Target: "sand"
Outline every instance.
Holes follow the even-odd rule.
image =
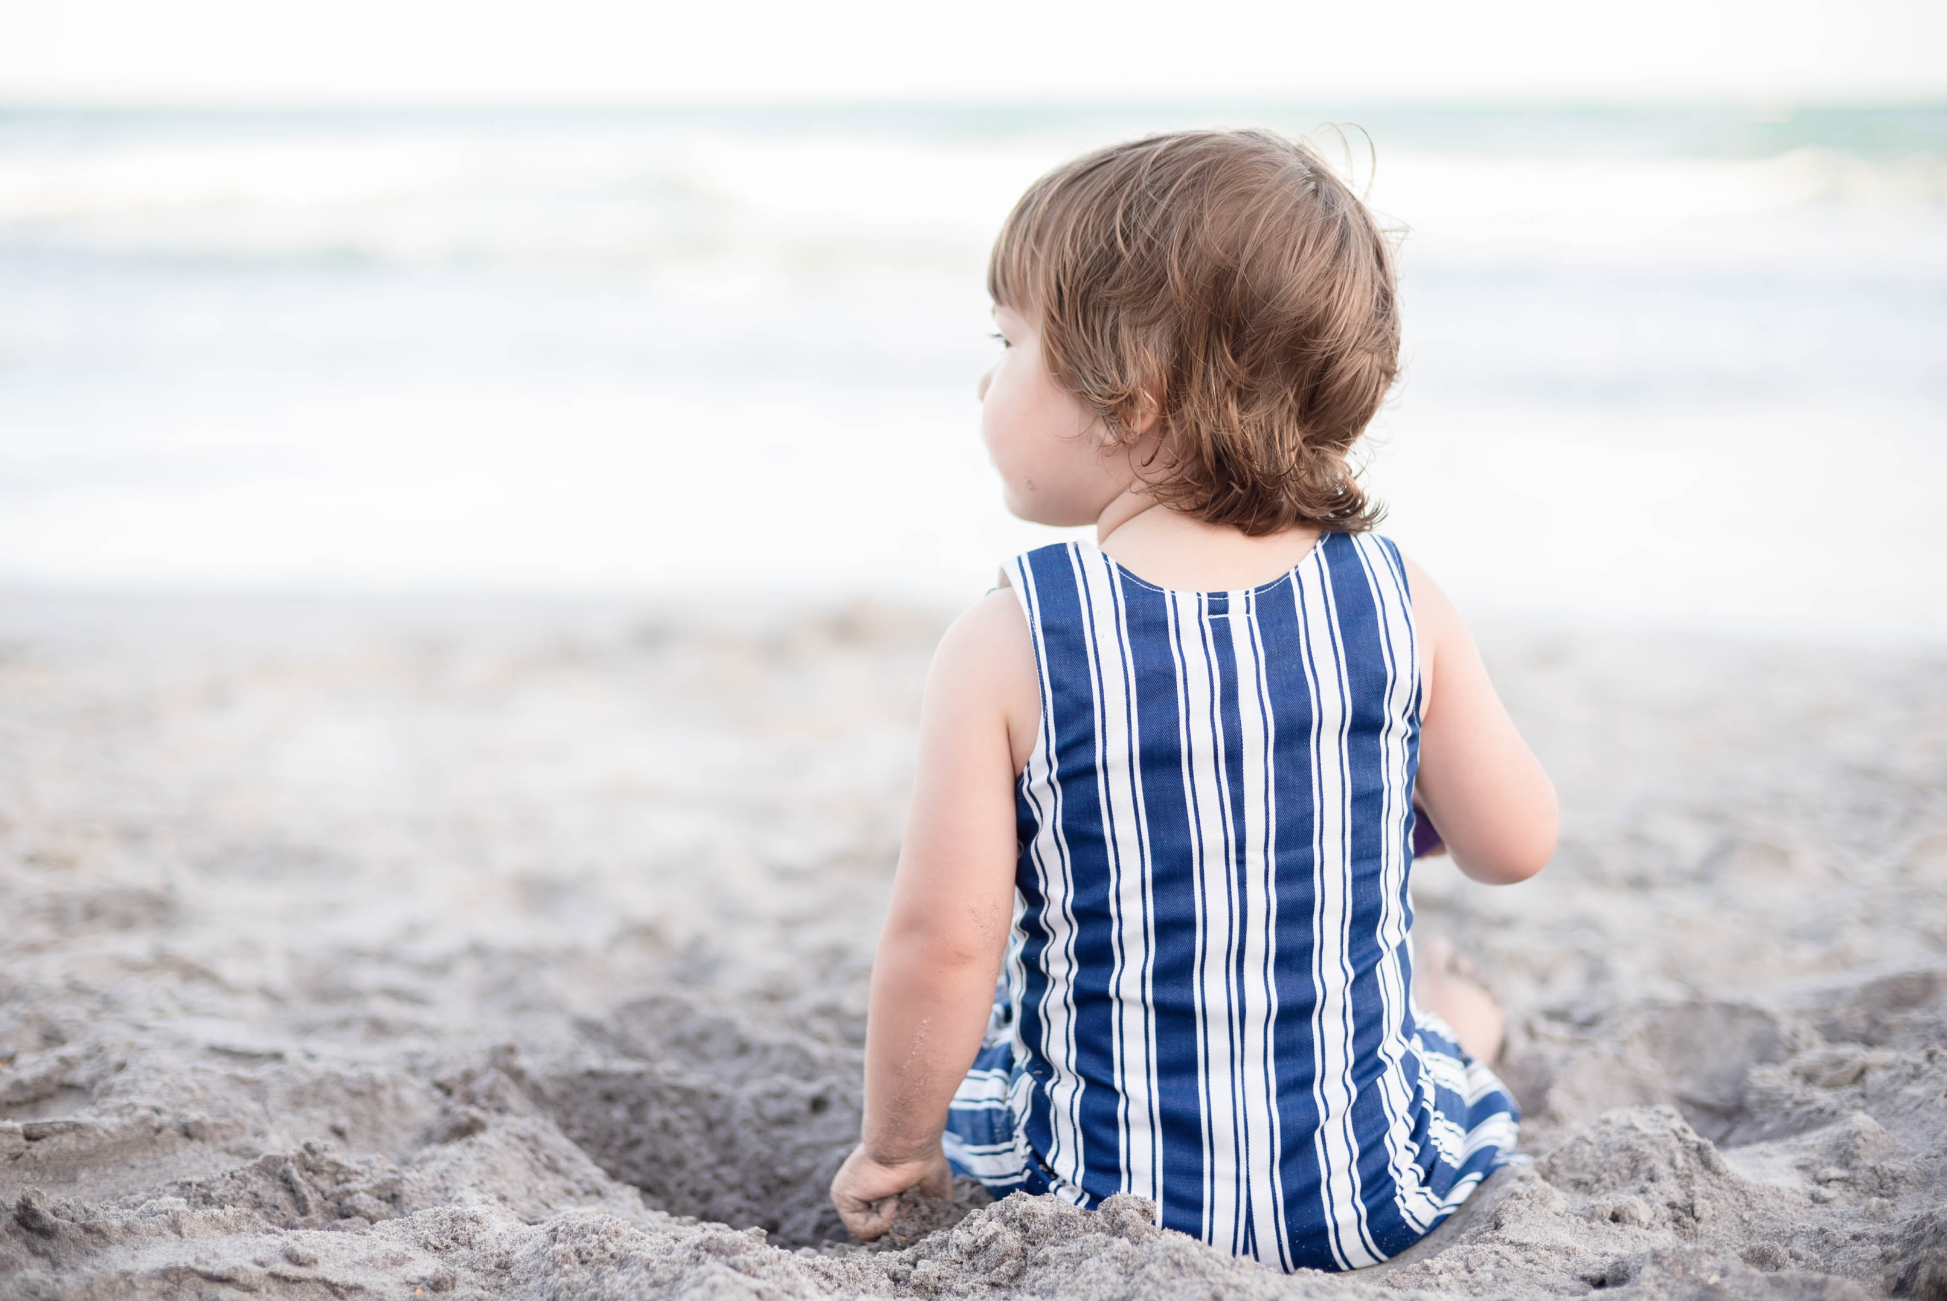
[[[1145,1204],[1117,1198],[1095,1214],[1029,1198],[922,1205],[875,1249],[846,1244],[823,1189],[857,1129],[864,981],[898,836],[919,684],[938,618],[866,605],[753,617],[597,603],[176,600],[32,596],[0,602],[0,1297],[857,1297],[1569,1296],[1607,1288],[1642,1297],[1947,1297],[1947,660],[1939,655],[1502,625],[1480,630],[1507,696],[1562,786],[1568,828],[1556,864],[1528,887],[1488,891],[1436,860],[1418,870],[1420,925],[1471,952],[1512,1012],[1504,1072],[1527,1108],[1526,1163],[1499,1173],[1449,1224],[1396,1262],[1350,1276],[1282,1275],[1150,1227]]]

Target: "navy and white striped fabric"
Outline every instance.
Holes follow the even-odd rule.
[[[1154,1200],[1163,1225],[1281,1268],[1350,1269],[1392,1257],[1447,1217],[1514,1145],[1517,1107],[1499,1081],[1411,1002],[1409,875],[1421,689],[1408,584],[1396,548],[1378,536],[1330,533],[1284,578],[1252,590],[1202,594],[1155,588],[1083,542],[1044,547],[1015,559],[1009,573],[1032,632],[1042,687],[1041,735],[1018,785],[1017,915],[987,1043],[952,1104],[945,1147],[955,1166],[996,1191],[1051,1192],[1082,1206],[1125,1191]]]

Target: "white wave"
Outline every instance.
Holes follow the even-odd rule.
[[[1094,140],[1055,132],[1019,139],[937,139],[668,126],[523,126],[384,130],[368,124],[233,136],[125,133],[77,149],[17,135],[0,148],[0,244],[135,257],[255,261],[279,259],[421,265],[488,260],[575,265],[749,264],[765,271],[882,265],[963,269],[981,256],[998,222],[1028,179]],[[1902,226],[1910,252],[1935,265],[1947,259],[1939,232],[1947,202],[1947,160],[1933,153],[1874,160],[1807,148],[1759,161],[1676,158],[1569,159],[1385,149],[1371,197],[1444,259],[1630,259],[1642,253],[1688,259],[1787,258],[1795,250],[1845,256],[1825,234],[1833,215]]]

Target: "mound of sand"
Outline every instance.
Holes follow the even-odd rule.
[[[1419,924],[1472,952],[1513,1013],[1504,1071],[1527,1107],[1527,1164],[1501,1171],[1446,1227],[1396,1261],[1354,1276],[1280,1275],[1150,1227],[1145,1203],[1119,1197],[1094,1214],[1038,1199],[914,1201],[893,1238],[868,1250],[843,1241],[824,1186],[857,1132],[864,979],[895,848],[932,619],[866,607],[751,622],[590,606],[87,601],[42,597],[9,602],[0,629],[0,1296],[952,1297],[1555,1296],[1618,1288],[1640,1297],[1947,1297],[1947,668],[1938,657],[1488,630],[1499,677],[1563,789],[1568,831],[1557,864],[1529,887],[1486,891],[1434,861],[1418,871]]]

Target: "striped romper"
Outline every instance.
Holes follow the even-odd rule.
[[[1281,1268],[1350,1269],[1387,1259],[1427,1234],[1514,1148],[1518,1109],[1500,1081],[1462,1052],[1443,1023],[1412,1006],[1409,892],[1421,690],[1408,583],[1396,548],[1376,535],[1328,533],[1293,571],[1255,590],[1197,593],[1153,587],[1084,542],[1047,546],[1015,558],[1008,572],[1032,634],[1042,686],[1041,734],[1019,783],[1016,915],[989,1035],[950,1109],[944,1147],[953,1165],[996,1192],[1052,1193],[1081,1206],[1131,1192],[1156,1203],[1161,1225]]]

